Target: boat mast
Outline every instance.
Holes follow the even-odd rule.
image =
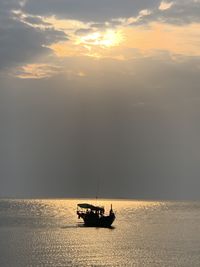
[[[97,179],[96,192],[96,197],[95,195],[96,201],[98,199],[99,189],[99,183]]]
[[[96,190],[96,194],[95,199],[96,197],[96,203],[99,195],[99,193],[100,189],[99,191],[100,187],[100,183],[98,178],[97,177]]]

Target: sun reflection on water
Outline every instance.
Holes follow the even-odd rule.
[[[26,266],[81,266],[161,266],[173,266],[173,260],[177,262],[177,266],[198,266],[199,260],[199,254],[194,254],[194,251],[199,251],[200,242],[198,237],[200,233],[200,203],[192,203],[162,202],[102,199],[46,199],[42,200],[0,200],[0,233],[3,247],[0,246],[0,266],[13,266],[17,267]],[[111,203],[116,214],[116,219],[113,224],[113,228],[80,227],[82,224],[76,215],[76,207],[78,203],[89,203],[96,205],[104,206],[107,213],[109,212]],[[184,255],[192,255],[192,264],[188,261],[190,257],[184,257]]]

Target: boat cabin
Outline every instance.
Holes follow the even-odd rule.
[[[77,214],[79,219],[82,218],[86,226],[106,227],[110,227],[113,222],[115,219],[115,215],[112,209],[112,204],[111,207],[109,215],[104,215],[105,212],[104,207],[96,206],[90,204],[84,203],[80,203],[82,204],[77,204]]]

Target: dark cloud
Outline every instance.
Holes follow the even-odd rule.
[[[141,16],[134,24],[133,22],[134,25],[139,24],[147,23],[156,21],[173,24],[178,25],[190,24],[191,23],[200,22],[200,2],[196,1],[184,1],[180,0],[182,1],[167,1],[169,2],[173,2],[173,5],[168,9],[164,10],[160,10],[156,8],[151,9],[152,13],[144,16]]]
[[[153,8],[159,4],[160,0],[134,0],[136,1],[128,0],[123,1],[119,0],[100,0],[102,1],[94,0],[56,0],[58,1],[51,0],[45,1],[47,0],[28,0],[24,8],[25,11],[32,14],[49,15],[55,15],[58,17],[75,19],[85,21],[96,21],[100,22],[107,21],[113,18],[126,17],[130,17],[138,14],[139,11],[143,9]]]
[[[7,0],[9,1],[1,1],[0,4],[0,59],[1,57],[0,65],[0,69],[15,66],[19,64],[23,64],[29,61],[38,56],[44,55],[52,51],[44,46],[60,40],[66,40],[67,36],[63,32],[48,28],[46,29],[35,28],[30,26],[19,20],[19,17],[12,13],[12,10],[20,8],[19,1],[14,1]],[[39,22],[38,18],[37,20],[38,24]]]
[[[163,1],[174,4],[168,9],[164,10],[160,10],[159,7],[162,1],[158,0],[144,1],[136,1],[126,0],[125,2],[120,0],[106,0],[98,1],[88,0],[84,1],[76,0],[59,0],[57,1],[49,0],[47,5],[45,0],[40,1],[28,0],[23,8],[25,12],[36,15],[43,15],[48,16],[54,15],[59,18],[70,19],[77,19],[77,20],[94,22],[90,27],[97,28],[103,28],[119,26],[122,23],[116,19],[121,18],[138,17],[137,21],[131,24],[134,25],[147,24],[154,21],[179,25],[199,22],[200,6],[200,2],[191,0],[187,1],[178,0],[176,1]],[[141,10],[149,10],[150,14],[139,15]],[[86,29],[80,29],[79,33],[80,33]],[[105,22],[109,22],[110,24],[106,24]],[[30,17],[28,20],[32,20]]]
[[[90,24],[90,28],[87,28],[79,29],[75,32],[77,35],[81,35],[88,34],[92,32],[97,30],[98,29],[103,30],[111,28],[115,28],[116,26],[120,26],[121,24],[121,22],[117,21],[112,21],[108,23],[105,22],[101,23],[94,23]]]
[[[103,28],[106,28],[106,26],[107,28],[106,23],[94,23],[90,25],[92,28],[101,28],[99,29]]]
[[[86,28],[88,29],[80,29],[75,32],[75,34],[79,35],[83,35],[88,34],[92,32],[93,32],[91,28]]]
[[[191,23],[200,22],[200,2],[194,1],[178,1],[174,3],[174,4],[171,8],[162,12],[161,11],[159,15],[158,13],[158,18],[166,22],[174,24],[186,24]]]
[[[24,18],[24,20],[25,21],[29,23],[35,25],[37,25],[50,26],[48,27],[52,26],[50,23],[44,22],[41,18],[37,17],[28,17]]]
[[[40,55],[41,56],[51,52],[51,50],[43,46],[52,43],[56,41],[66,39],[66,35],[62,32],[51,29],[42,30],[37,28],[37,29],[31,27],[21,22],[14,21],[11,23],[10,21],[10,27],[4,27],[0,26],[0,56],[1,60],[0,64],[0,68],[11,67],[9,66],[14,66],[21,63],[25,63]]]
[[[176,1],[163,1],[166,2],[174,2],[171,8],[164,10],[159,10],[159,6],[162,1],[158,0],[153,0],[149,1],[145,0],[141,1],[137,0],[138,1],[124,0],[126,1],[116,0],[106,0],[98,1],[88,0],[84,1],[76,0],[61,0],[57,1],[49,0],[47,5],[45,0],[40,1],[30,0],[25,4],[24,10],[32,14],[49,15],[55,15],[58,17],[75,19],[85,21],[92,21],[97,22],[97,25],[101,26],[104,21],[110,21],[116,18],[120,18],[137,17],[140,11],[146,9],[150,10],[152,13],[148,15],[142,16],[140,18],[135,24],[142,23],[147,23],[153,21],[160,21],[175,24],[185,24],[195,22],[199,22],[200,6],[200,2],[191,0],[185,1],[180,0]]]
[[[90,25],[92,28],[101,29],[111,28],[111,27],[113,28],[117,26],[120,26],[121,24],[121,22],[116,20],[110,20],[112,21],[101,23],[93,23]]]
[[[0,4],[0,8],[1,12],[8,12],[9,14],[9,11],[15,9],[19,9],[20,7],[20,1],[18,0],[1,0]]]

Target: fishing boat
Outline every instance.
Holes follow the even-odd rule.
[[[111,226],[115,219],[115,215],[112,209],[112,205],[111,203],[111,208],[109,214],[110,215],[104,215],[105,211],[104,207],[95,206],[90,204],[84,203],[80,203],[82,204],[77,204],[77,214],[79,219],[82,218],[85,226],[96,227],[111,227]]]

